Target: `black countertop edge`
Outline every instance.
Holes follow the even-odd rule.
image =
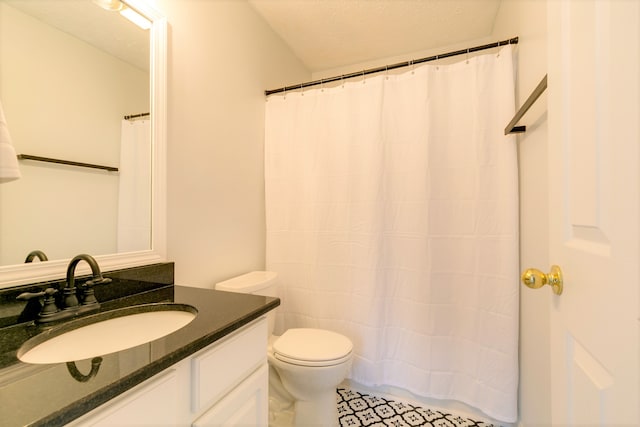
[[[247,313],[237,318],[226,326],[203,336],[176,350],[161,357],[142,368],[102,389],[95,392],[28,425],[35,427],[42,426],[63,425],[76,419],[159,373],[191,355],[264,315],[278,306],[281,301],[277,298],[267,298],[267,302],[260,308]]]

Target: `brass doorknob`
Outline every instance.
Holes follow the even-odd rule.
[[[530,268],[524,271],[521,277],[522,282],[527,286],[533,289],[537,289],[547,284],[551,286],[555,294],[558,295],[562,294],[563,288],[563,282],[562,273],[560,267],[556,265],[552,265],[550,273],[546,274],[539,270]]]

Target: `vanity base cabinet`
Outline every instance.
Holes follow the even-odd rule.
[[[267,322],[265,318],[261,318],[188,357],[69,424],[71,426],[192,426],[197,427],[220,426],[268,426],[268,367],[266,355],[267,341]]]

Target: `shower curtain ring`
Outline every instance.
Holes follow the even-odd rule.
[[[466,62],[468,65],[469,61],[469,48],[467,48],[466,53]]]

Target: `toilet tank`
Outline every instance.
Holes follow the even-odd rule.
[[[225,291],[260,295],[265,296],[276,296],[276,285],[277,273],[270,271],[253,271],[218,283],[215,285],[215,289]]]
[[[277,273],[270,271],[255,271],[234,277],[216,284],[214,289],[224,291],[242,293],[264,296],[276,297]],[[271,310],[267,315],[269,326],[269,336],[273,333],[275,322],[275,310]]]

